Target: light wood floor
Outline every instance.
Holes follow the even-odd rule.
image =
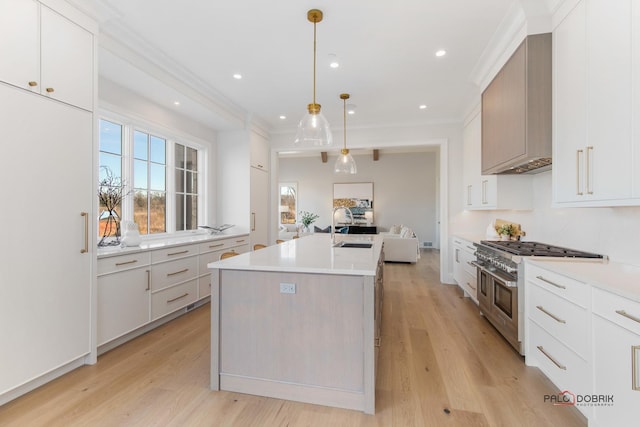
[[[574,408],[555,406],[543,402],[544,395],[558,391],[536,368],[527,368],[522,359],[479,314],[477,307],[454,286],[439,284],[438,252],[426,250],[418,264],[386,264],[382,335],[376,391],[377,399],[375,417],[358,412],[227,392],[209,392],[209,309],[207,305],[101,356],[97,364],[80,368],[0,408],[0,426],[259,426],[465,426],[586,426],[586,421]]]

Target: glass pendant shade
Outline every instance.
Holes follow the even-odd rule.
[[[308,113],[300,120],[294,143],[297,145],[306,146],[327,146],[332,145],[333,141],[331,130],[328,122],[321,112],[315,113]]]
[[[348,150],[342,150],[341,154],[337,157],[334,167],[334,173],[354,174],[358,173],[357,172],[357,167],[354,159]]]

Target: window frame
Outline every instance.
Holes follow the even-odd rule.
[[[164,139],[166,143],[165,161],[166,209],[165,215],[166,227],[166,232],[150,234],[141,234],[142,241],[168,237],[175,235],[191,234],[198,229],[191,230],[176,230],[176,216],[175,212],[176,202],[175,173],[176,173],[175,148],[175,143],[197,150],[198,174],[197,190],[198,194],[197,209],[198,225],[206,224],[209,213],[207,208],[209,203],[207,198],[208,190],[209,162],[208,162],[211,143],[200,138],[155,124],[137,117],[133,117],[109,111],[100,111],[97,116],[98,121],[97,126],[98,130],[101,119],[122,126],[122,180],[124,184],[124,195],[122,205],[121,221],[133,221],[134,205],[133,201],[134,147],[134,131],[147,133],[148,135]],[[100,140],[98,131],[97,146],[98,153],[100,152]],[[96,167],[99,172],[100,159],[98,154]]]

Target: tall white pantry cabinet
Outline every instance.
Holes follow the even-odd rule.
[[[1,193],[0,222],[2,226],[3,248],[0,260],[0,405],[78,366],[95,361],[94,276],[96,233],[95,216],[96,192],[94,108],[96,96],[96,43],[97,25],[63,0],[0,0],[0,185]]]

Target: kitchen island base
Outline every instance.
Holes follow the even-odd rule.
[[[212,270],[211,377],[211,389],[237,392],[363,411],[372,415],[375,410],[375,367],[376,363],[375,330],[375,276],[347,275],[218,269]]]

